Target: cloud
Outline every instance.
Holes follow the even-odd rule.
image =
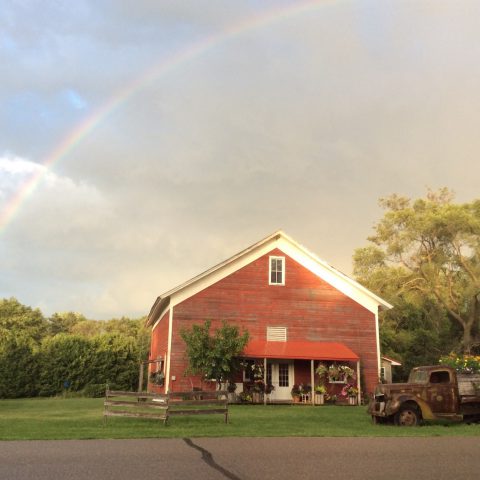
[[[471,3],[391,2],[388,9],[371,2],[328,2],[305,14],[283,18],[229,37],[138,88],[127,100],[116,104],[114,95],[152,67],[196,44],[199,40],[278,8],[279,2],[186,2],[141,1],[130,4],[123,2],[76,2],[72,14],[59,4],[47,3],[39,14],[29,4],[13,3],[6,8],[1,31],[0,61],[4,67],[0,91],[0,149],[14,152],[0,158],[0,202],[6,203],[30,175],[40,172],[43,179],[0,237],[0,295],[15,295],[30,305],[41,305],[48,311],[75,309],[93,317],[144,314],[157,295],[221,261],[280,228],[338,268],[350,273],[353,248],[362,246],[380,212],[376,199],[393,192],[420,197],[429,187],[449,186],[458,192],[460,200],[468,201],[478,195],[480,141],[476,129],[479,98],[480,57],[476,9]],[[117,106],[47,172],[41,163],[89,115],[110,100]]]

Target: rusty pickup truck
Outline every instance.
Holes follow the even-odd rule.
[[[442,366],[423,366],[412,369],[407,383],[378,384],[376,388],[374,395],[369,403],[368,412],[372,417],[374,423],[383,423],[392,422],[397,425],[410,426],[418,425],[424,420],[431,420],[448,419],[453,421],[476,422],[480,421],[480,374],[458,374],[453,368]]]

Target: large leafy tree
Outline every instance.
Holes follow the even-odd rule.
[[[211,320],[206,320],[203,325],[193,325],[190,330],[182,330],[181,333],[182,338],[186,344],[186,351],[189,364],[186,372],[196,375],[201,375],[203,379],[215,379],[219,385],[221,383],[231,379],[233,375],[238,369],[240,365],[239,357],[248,341],[249,335],[246,329],[241,335],[238,327],[233,325],[228,325],[226,321],[222,321],[222,326],[211,335],[210,332]]]
[[[400,298],[424,310],[425,305],[433,305],[436,312],[437,322],[441,322],[444,313],[454,328],[460,329],[462,334],[461,347],[466,354],[480,345],[480,200],[459,204],[453,202],[453,193],[444,187],[436,192],[430,191],[425,198],[414,200],[394,194],[379,201],[385,212],[384,216],[374,227],[375,233],[369,239],[371,245],[356,250],[354,256],[354,273],[358,280],[367,286],[393,300]]]
[[[48,323],[39,309],[33,309],[30,307],[23,305],[15,298],[9,299],[0,299],[0,336],[5,337],[9,334],[20,335],[32,339],[35,343],[39,343],[48,330]]]

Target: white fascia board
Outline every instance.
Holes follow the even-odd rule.
[[[358,303],[371,312],[377,315],[379,306],[390,307],[388,304],[353,280],[348,277],[319,259],[309,252],[297,246],[296,242],[287,241],[282,238],[279,239],[277,247],[290,257],[335,288]]]

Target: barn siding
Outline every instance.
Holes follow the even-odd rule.
[[[245,328],[250,332],[250,339],[266,340],[266,326],[284,326],[288,328],[287,341],[309,341],[342,342],[361,357],[364,392],[372,392],[378,380],[378,376],[375,315],[318,277],[278,249],[274,249],[270,252],[175,306],[173,321],[171,366],[170,375],[175,375],[176,381],[170,386],[176,390],[191,389],[192,383],[183,375],[187,365],[185,354],[185,346],[179,331],[184,328],[189,329],[194,324],[202,323],[207,319],[212,320],[212,330],[220,326],[222,319]],[[268,285],[269,259],[271,255],[285,256],[286,286]]]

